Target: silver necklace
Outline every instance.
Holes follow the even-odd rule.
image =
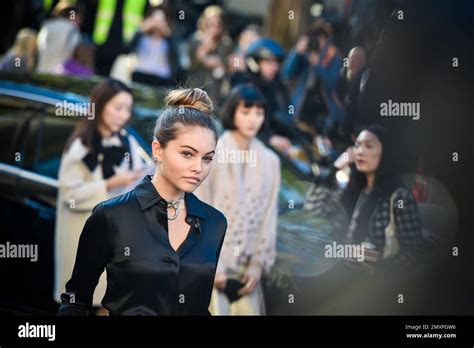
[[[173,216],[168,216],[168,220],[174,220],[178,217],[180,210],[181,209],[184,196],[184,191],[181,196],[176,200],[165,201],[167,202],[167,209],[171,208],[174,209],[175,212]]]

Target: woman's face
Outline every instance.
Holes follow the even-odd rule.
[[[264,59],[260,60],[259,65],[262,77],[267,80],[271,81],[275,79],[275,78],[278,73],[280,65],[278,60],[274,58],[267,58],[269,59]]]
[[[111,99],[107,102],[102,112],[101,122],[101,126],[105,128],[108,132],[117,132],[121,130],[126,124],[130,118],[132,114],[133,98],[129,93],[122,91],[117,94]]]
[[[211,130],[201,127],[195,126],[193,127],[184,127],[179,131],[176,139],[168,142],[165,148],[162,148],[157,140],[154,140],[152,144],[153,156],[158,160],[158,167],[162,176],[177,190],[187,192],[193,192],[207,177],[211,168],[211,163],[215,153],[216,141],[214,134]]]
[[[213,16],[208,19],[205,27],[206,29],[206,33],[210,35],[211,37],[215,37],[219,36],[222,32],[223,28],[223,25],[222,20],[220,16]]]
[[[243,101],[240,101],[235,111],[234,116],[234,124],[238,132],[242,135],[247,138],[251,138],[255,137],[262,126],[265,116],[264,108],[259,106],[253,106],[247,107]]]
[[[365,174],[373,174],[377,169],[380,163],[382,154],[382,145],[377,136],[369,131],[365,130],[360,133],[355,142],[354,150],[355,158],[355,163],[357,170]]]

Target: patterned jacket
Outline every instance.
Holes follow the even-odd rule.
[[[400,187],[393,191],[391,195],[383,199],[379,199],[370,217],[368,236],[369,241],[375,245],[376,250],[382,256],[385,244],[385,230],[390,221],[390,198],[395,193],[393,206],[396,231],[396,237],[399,243],[400,249],[399,253],[391,258],[383,260],[379,260],[378,266],[383,266],[384,269],[391,269],[401,271],[405,271],[414,267],[418,263],[422,245],[423,245],[421,220],[417,204],[410,190],[404,187]],[[350,218],[339,202],[341,193],[340,191],[332,191],[325,187],[321,186],[312,185],[306,195],[304,209],[310,211],[319,216],[329,219],[333,224],[336,229],[343,229],[343,234],[347,233],[347,228]]]

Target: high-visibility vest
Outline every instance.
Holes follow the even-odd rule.
[[[116,0],[99,0],[93,34],[93,40],[95,44],[100,45],[104,44],[107,40],[115,13],[116,5]],[[125,0],[122,14],[123,16],[123,41],[127,43],[131,41],[139,26],[143,18],[143,14],[146,4],[146,0]]]
[[[51,10],[53,2],[53,0],[44,0],[43,3],[43,12],[45,13],[49,13]]]

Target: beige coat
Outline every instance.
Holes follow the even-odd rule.
[[[248,153],[239,152],[238,146],[228,130],[219,139],[212,167],[209,176],[195,192],[200,199],[220,210],[227,218],[228,226],[218,265],[217,271],[228,274],[241,272],[242,267],[246,268],[245,273],[259,274],[261,269],[268,272],[275,262],[278,207],[278,195],[281,177],[280,161],[277,155],[256,138],[251,142]]]
[[[62,157],[59,172],[59,190],[57,204],[55,256],[55,277],[54,296],[56,301],[60,302],[60,296],[65,290],[65,284],[71,277],[74,264],[80,235],[86,220],[90,215],[94,206],[103,201],[132,189],[139,183],[141,179],[124,189],[107,192],[106,183],[102,175],[102,169],[100,163],[92,173],[82,160],[88,151],[80,139],[76,139]],[[147,173],[152,171],[152,162],[148,159],[144,159],[140,152],[143,150],[133,136],[128,135],[130,146],[130,153],[134,170],[144,169]],[[105,271],[101,277],[94,293],[93,302],[95,306],[99,305],[105,293],[106,285]],[[129,164],[125,157],[117,171],[128,169]]]

